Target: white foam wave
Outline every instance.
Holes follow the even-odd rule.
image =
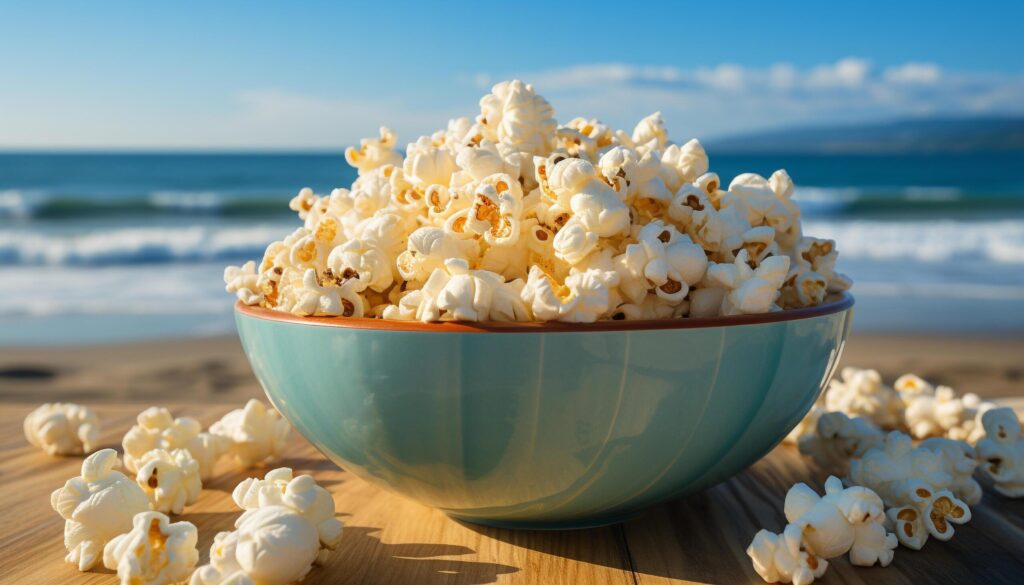
[[[15,189],[9,189],[5,190],[0,190],[0,218],[8,218],[20,220],[31,218],[38,207],[39,201],[39,193],[32,191],[26,191]]]
[[[202,226],[187,227],[125,228],[70,234],[56,234],[44,232],[0,231],[0,264],[33,265],[102,265],[165,262],[193,262],[260,255],[268,243],[287,233],[287,228],[271,225],[261,225],[250,227],[224,227]]]
[[[224,198],[217,192],[190,192],[168,191],[158,191],[150,194],[148,200],[154,207],[185,212],[206,211],[217,210],[223,206]]]
[[[809,221],[804,224],[804,233],[837,240],[841,258],[880,260],[908,260],[926,263],[935,263],[955,260],[988,262],[998,264],[1024,264],[1024,220],[1002,220],[968,221],[939,220],[935,221]]]

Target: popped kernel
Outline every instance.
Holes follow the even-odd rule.
[[[101,561],[105,545],[117,536],[130,530],[136,514],[148,511],[149,505],[147,496],[135,482],[114,469],[119,463],[116,452],[112,449],[102,449],[88,456],[82,463],[80,476],[68,480],[63,487],[51,493],[51,507],[65,520],[64,543],[68,553],[65,558],[66,562],[76,565],[80,571],[87,571]]]
[[[47,403],[38,407],[27,416],[23,425],[24,434],[29,443],[44,450],[48,455],[70,455],[90,453],[97,444],[100,432],[99,417],[88,407],[70,403]]]
[[[806,551],[803,546],[801,529],[794,525],[788,525],[782,533],[776,534],[764,529],[760,530],[746,550],[747,554],[752,560],[755,571],[768,583],[792,583],[796,585],[808,585],[825,574],[829,562]]]
[[[877,427],[884,429],[900,428],[904,414],[904,404],[899,395],[894,389],[882,383],[881,375],[876,370],[845,367],[840,372],[840,379],[831,380],[825,394],[825,410],[842,412],[848,415],[865,417]]]
[[[850,552],[850,563],[861,566],[870,566],[876,563],[887,567],[893,559],[897,538],[883,529],[884,509],[882,499],[871,489],[859,486],[844,488],[841,480],[831,475],[825,482],[825,495],[821,496],[805,484],[797,484],[790,489],[785,498],[784,511],[787,521],[801,529],[804,544],[809,553],[829,560]]]
[[[272,407],[268,408],[260,400],[250,399],[244,408],[231,411],[210,427],[210,433],[223,437],[229,442],[227,452],[236,458],[243,468],[250,468],[279,458],[286,444],[291,428],[288,422]]]
[[[159,512],[142,512],[134,516],[131,530],[112,539],[104,548],[103,564],[108,569],[116,571],[122,585],[169,585],[186,581],[198,561],[199,555],[197,547],[198,533],[196,526],[189,522],[171,523],[167,516]]]
[[[379,133],[379,138],[365,138],[361,140],[359,148],[350,147],[345,150],[345,157],[348,164],[358,169],[360,176],[386,164],[402,164],[402,158],[393,149],[397,141],[397,137],[389,128],[381,127]]]
[[[343,528],[342,523],[335,518],[335,506],[332,495],[308,475],[294,476],[291,468],[277,468],[266,473],[263,479],[249,478],[238,484],[232,493],[232,499],[242,509],[248,511],[270,506],[283,506],[291,509],[306,520],[317,531],[320,547],[315,563],[324,564],[331,551],[335,549],[341,538]]]
[[[1024,437],[1019,419],[1012,408],[1003,407],[990,409],[981,417],[986,434],[985,438],[977,442],[977,455],[981,463],[980,467],[983,473],[993,480],[996,491],[1007,497],[1016,498],[1024,496]]]
[[[199,464],[186,449],[175,449],[170,451],[155,449],[142,456],[137,462],[139,469],[136,475],[136,481],[146,494],[149,499],[151,509],[160,512],[180,515],[186,505],[190,505],[196,501],[202,488]]]
[[[317,529],[290,507],[274,505],[246,511],[235,523],[235,530],[217,533],[209,551],[209,564],[198,567],[190,578],[189,585],[239,585],[248,584],[271,585],[287,585],[300,580],[311,571],[321,549]]]

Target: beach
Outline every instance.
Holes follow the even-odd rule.
[[[142,406],[173,402],[221,404],[240,404],[250,397],[262,397],[262,391],[253,375],[236,335],[204,338],[165,340],[124,344],[31,348],[8,347],[0,350],[0,400],[7,402],[38,403],[61,400],[92,404],[111,402],[137,402]],[[878,369],[889,384],[902,373],[913,372],[936,384],[950,385],[960,393],[974,392],[986,398],[1024,397],[1024,333],[982,336],[947,334],[855,334],[850,338],[842,357],[841,365]]]

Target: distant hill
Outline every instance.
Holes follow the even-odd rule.
[[[791,128],[766,131],[707,140],[705,145],[717,152],[756,153],[788,152],[793,153],[910,153],[1024,151],[1024,117],[946,118],[916,119],[844,126]]]

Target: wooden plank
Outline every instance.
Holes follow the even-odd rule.
[[[303,583],[312,585],[380,583],[449,584],[517,583],[569,584],[586,583],[634,584],[621,530],[615,527],[571,532],[526,532],[477,527],[452,520],[440,512],[372,486],[335,467],[296,435],[281,465],[312,475],[333,494],[345,530],[340,546],[325,567],[316,568]],[[52,458],[27,444],[21,434],[21,422],[35,404],[0,404],[0,532],[0,583],[50,585],[109,584],[118,582],[108,570],[83,573],[63,561],[62,520],[49,506],[49,493],[79,472],[80,457]],[[199,527],[201,562],[205,562],[215,533],[230,529],[240,512],[229,498],[232,488],[249,474],[232,469],[229,461],[222,461],[214,480],[205,485],[199,501],[177,518],[192,522]],[[97,406],[105,427],[102,445],[119,448],[119,442],[144,404],[117,404]],[[208,407],[182,406],[171,409],[177,415],[193,416],[208,424],[230,409],[226,406]]]
[[[821,492],[825,474],[807,464],[793,447],[781,446],[741,474],[704,492],[667,503],[623,525],[638,583],[648,585],[686,582],[713,583],[761,582],[744,551],[759,529],[766,528],[778,532],[786,525],[782,507],[786,491],[792,484],[803,481]],[[851,566],[846,559],[834,559],[820,583],[883,583],[904,584],[927,583],[1024,583],[1024,501],[1002,498],[986,487],[983,502],[974,508],[971,522],[958,529],[950,542],[929,541],[920,552],[898,547],[893,563],[887,568],[864,568]]]

